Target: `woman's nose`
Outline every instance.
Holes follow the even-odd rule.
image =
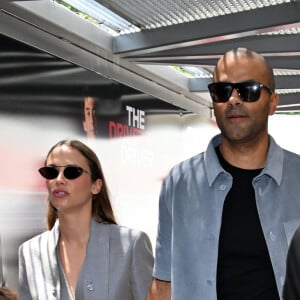
[[[59,172],[56,178],[57,181],[65,181],[66,178],[64,176],[64,170],[59,170]]]

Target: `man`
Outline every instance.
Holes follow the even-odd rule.
[[[209,85],[216,120],[221,133],[212,139],[206,151],[191,158],[174,167],[163,183],[160,197],[159,212],[159,221],[153,282],[147,300],[201,300],[241,300],[245,299],[266,300],[278,300],[281,296],[285,273],[285,263],[289,240],[300,222],[300,186],[299,182],[300,166],[300,157],[279,147],[268,133],[268,117],[274,113],[278,102],[278,96],[275,92],[273,71],[262,56],[252,51],[242,48],[238,48],[230,51],[220,58],[214,72],[213,83]]]
[[[87,96],[84,99],[84,111],[83,128],[88,138],[95,138],[96,136],[96,126],[95,107],[96,105],[95,100],[93,97]]]

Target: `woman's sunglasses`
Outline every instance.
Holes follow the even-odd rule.
[[[236,89],[242,101],[249,102],[255,102],[260,98],[261,92],[263,88],[270,94],[274,93],[274,91],[268,87],[260,83],[253,80],[246,81],[237,83],[223,82],[219,82],[209,83],[208,87],[211,97],[214,102],[220,102],[224,103],[228,101],[234,89]]]
[[[80,167],[78,166],[69,165],[65,166],[48,166],[42,167],[38,170],[39,172],[44,178],[49,180],[57,178],[58,174],[59,176],[59,169],[58,171],[57,167],[65,167],[64,171],[63,169],[63,174],[66,179],[75,179],[81,176],[84,172],[87,173],[89,173],[87,171]]]

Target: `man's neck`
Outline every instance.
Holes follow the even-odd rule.
[[[252,142],[230,142],[226,139],[222,138],[220,146],[220,151],[224,159],[229,163],[234,166],[244,169],[259,169],[264,168],[267,156],[269,145],[269,139],[267,135],[265,138],[260,140],[254,143]]]

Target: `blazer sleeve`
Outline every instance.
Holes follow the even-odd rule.
[[[27,274],[26,269],[24,254],[24,245],[21,245],[18,252],[19,260],[19,300],[28,300],[32,299],[29,287]]]
[[[146,300],[147,294],[150,287],[152,281],[152,277],[153,267],[154,261],[152,251],[152,246],[149,237],[143,232],[139,232],[136,237],[132,249],[133,253],[132,254],[131,279],[131,283],[133,292],[134,300]]]
[[[162,280],[167,281],[171,281],[171,265],[172,253],[171,249],[172,235],[172,214],[171,216],[172,203],[173,179],[172,172],[163,182],[161,189],[159,200],[159,218],[157,234],[155,254],[155,261],[153,273],[153,277]]]

